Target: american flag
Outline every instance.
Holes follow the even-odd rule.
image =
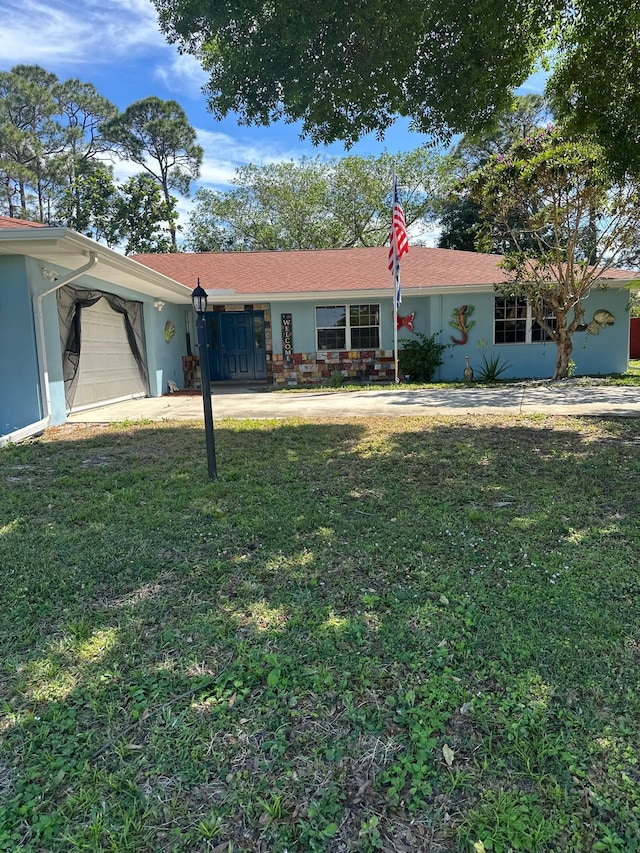
[[[389,260],[388,269],[393,272],[395,286],[396,304],[401,304],[400,275],[400,258],[409,251],[409,246],[404,214],[399,193],[397,178],[394,178],[393,194],[394,198],[393,203],[392,222],[390,234]]]

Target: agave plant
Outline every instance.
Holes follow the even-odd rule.
[[[488,383],[496,382],[511,366],[508,361],[502,361],[502,355],[494,355],[488,358],[486,353],[482,353],[482,365],[478,370],[478,381]]]

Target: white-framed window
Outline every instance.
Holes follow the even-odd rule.
[[[538,343],[551,340],[547,332],[534,318],[532,308],[525,296],[511,297],[496,296],[494,310],[494,344]],[[545,321],[550,327],[555,327],[555,319],[552,314],[548,312],[545,316]]]
[[[355,305],[330,305],[316,306],[315,311],[317,351],[377,349],[380,347],[380,304],[357,304]]]

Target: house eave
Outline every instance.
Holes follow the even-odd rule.
[[[191,289],[119,253],[69,229],[61,227],[49,228],[37,229],[32,228],[0,230],[0,255],[19,255],[31,257],[47,265],[67,270],[78,268],[93,254],[99,259],[93,277],[132,290],[147,296],[183,304],[191,304]]]

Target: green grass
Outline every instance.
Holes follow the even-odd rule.
[[[640,385],[640,360],[630,360],[627,372],[624,374],[612,376],[607,384],[626,386],[635,386]]]
[[[71,851],[402,851],[640,851],[640,623],[639,530],[640,425],[635,421],[538,417],[226,422],[216,430],[219,480],[207,481],[202,429],[190,424],[124,424],[107,427],[66,426],[0,453],[0,851],[67,853]]]

